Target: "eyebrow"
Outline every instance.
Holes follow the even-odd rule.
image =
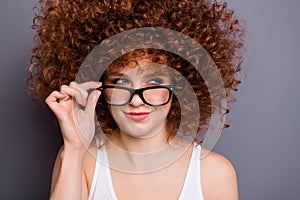
[[[141,77],[143,81],[147,81],[147,79],[152,78],[162,78],[163,80],[168,79],[172,80],[171,79],[171,78],[168,73],[164,72],[162,73],[164,74],[157,72],[153,72],[147,73],[146,71],[146,75],[144,72],[140,74],[140,78]],[[107,74],[106,76],[106,80],[109,81],[113,81],[115,79],[123,77],[130,80],[130,77],[125,73],[113,73],[111,74]]]
[[[143,73],[140,75],[144,78],[155,77],[168,77],[167,74],[152,73],[148,73],[143,75]],[[123,77],[128,78],[128,75],[125,73],[119,73],[115,74],[108,74],[105,76],[110,77]]]
[[[106,76],[107,78],[112,77],[128,77],[126,74],[122,73],[119,73],[115,74],[106,74]]]

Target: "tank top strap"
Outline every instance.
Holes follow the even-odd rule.
[[[202,191],[201,182],[200,168],[201,154],[201,146],[196,144],[194,144],[194,146],[190,160],[188,169],[183,187],[180,195],[179,200],[204,200]]]
[[[103,148],[101,148],[97,150],[97,157],[94,174],[91,187],[90,189],[89,200],[118,200],[115,194],[113,187],[109,166],[107,165],[108,161],[106,150]]]

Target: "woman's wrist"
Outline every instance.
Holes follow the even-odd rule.
[[[76,158],[83,159],[84,156],[87,150],[83,145],[81,146],[74,147],[74,146],[64,144],[64,147],[62,151],[60,156],[61,156],[62,159],[66,159],[66,157]]]

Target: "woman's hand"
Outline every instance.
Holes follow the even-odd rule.
[[[100,87],[102,83],[96,82],[87,82],[80,84],[72,82],[68,85],[62,85],[59,91],[53,91],[45,100],[47,104],[54,113],[59,123],[63,137],[64,143],[64,148],[69,148],[76,151],[81,151],[89,146],[93,138],[95,130],[95,108],[99,97],[101,93],[99,90],[95,90],[89,94],[87,90],[92,90]]]

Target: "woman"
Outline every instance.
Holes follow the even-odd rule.
[[[232,10],[228,9],[225,3],[206,1],[188,1],[180,0],[158,1],[79,1],[40,1],[41,9],[34,26],[38,31],[37,44],[33,51],[30,69],[29,90],[31,96],[40,99],[44,99],[57,118],[63,137],[64,144],[58,154],[53,173],[51,192],[51,199],[231,199],[238,199],[237,181],[234,168],[226,158],[211,151],[205,158],[200,159],[201,145],[201,135],[205,132],[211,113],[212,105],[208,88],[210,83],[206,82],[192,65],[178,55],[158,49],[140,49],[125,54],[110,64],[99,81],[75,81],[80,65],[91,50],[104,40],[114,35],[131,29],[145,27],[161,27],[178,31],[194,39],[208,52],[217,66],[223,80],[228,102],[232,99],[232,93],[240,82],[235,76],[240,69],[242,59],[243,37],[244,29],[234,17]],[[186,90],[184,80],[187,80],[195,93],[201,114],[196,125],[196,132],[191,143],[178,135],[188,136],[196,124],[189,123],[195,117],[192,113],[195,105],[188,103],[190,90]]]

